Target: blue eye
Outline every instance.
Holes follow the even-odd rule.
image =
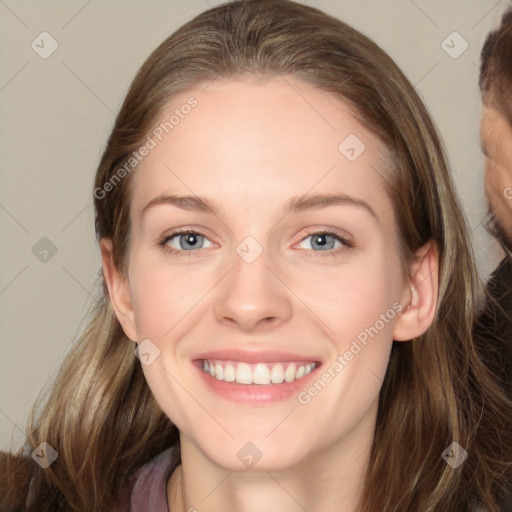
[[[204,248],[204,242],[207,241],[211,244],[209,247],[214,246],[205,236],[195,230],[184,230],[176,231],[158,241],[158,245],[165,251],[181,256],[193,256],[196,250]],[[310,232],[300,241],[302,243],[311,237],[311,250],[315,255],[330,256],[336,255],[350,248],[354,247],[354,243],[337,233],[325,229]],[[174,246],[170,245],[169,242],[174,242]],[[176,247],[175,239],[179,245]],[[337,241],[339,246],[335,247]]]
[[[340,233],[324,228],[323,229],[311,230],[306,237],[302,239],[300,243],[302,243],[310,238],[311,238],[310,246],[312,247],[311,252],[316,257],[327,257],[336,256],[341,254],[355,246],[354,242],[346,238]],[[334,247],[337,241],[339,244],[337,248]],[[318,250],[314,250],[317,248],[321,248]]]
[[[301,243],[306,240],[311,239],[310,244],[312,248],[317,248],[329,250],[332,250],[338,241],[343,246],[343,241],[337,235],[321,232],[317,232],[303,239]]]
[[[198,249],[203,248],[201,242],[208,239],[205,236],[197,232],[190,230],[184,230],[182,231],[177,231],[168,236],[165,237],[159,241],[159,245],[165,249],[173,253],[178,253],[189,252]],[[180,248],[173,247],[168,245],[169,241],[173,241],[177,239]]]

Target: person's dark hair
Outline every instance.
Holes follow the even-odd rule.
[[[217,6],[196,16],[165,40],[148,58],[131,84],[97,169],[94,188],[102,188],[142,145],[158,119],[175,95],[216,79],[250,75],[260,77],[291,76],[327,92],[351,107],[357,119],[382,141],[388,151],[390,163],[386,171],[387,190],[396,215],[403,265],[407,274],[417,250],[432,240],[439,253],[439,289],[436,315],[430,328],[416,339],[394,345],[380,395],[375,435],[365,477],[361,512],[463,512],[478,502],[489,512],[499,512],[498,502],[510,479],[511,459],[510,403],[491,376],[475,349],[471,329],[476,313],[477,283],[470,238],[437,130],[417,92],[395,63],[379,46],[353,28],[315,8],[287,0],[242,0]],[[28,458],[24,467],[4,464],[4,503],[28,503],[28,509],[40,512],[78,510],[91,512],[116,511],[135,470],[176,440],[176,428],[153,398],[130,340],[126,337],[114,313],[101,271],[102,294],[91,316],[90,324],[67,357],[49,396],[36,421],[28,417],[26,452],[47,441],[60,455],[45,471]],[[133,171],[103,198],[95,196],[97,239],[112,239],[115,263],[122,277],[126,275],[130,243],[130,187]],[[455,440],[469,453],[466,461],[455,470],[443,460],[442,453]],[[28,500],[17,478],[27,480],[29,472],[33,482]]]
[[[506,117],[512,127],[512,5],[504,13],[501,18],[500,26],[495,30],[490,32],[487,36],[481,51],[481,61],[479,81],[479,85],[483,98],[485,104],[496,106]]]

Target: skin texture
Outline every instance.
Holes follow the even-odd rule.
[[[499,110],[489,107],[484,107],[482,116],[480,132],[483,152],[485,156],[485,189],[489,204],[508,239],[512,241],[512,128],[507,120]]]
[[[347,106],[332,96],[291,78],[259,80],[238,78],[217,81],[174,97],[162,120],[194,94],[199,105],[146,156],[134,175],[131,209],[131,238],[128,280],[122,280],[113,265],[110,240],[102,240],[103,268],[113,306],[127,336],[134,341],[148,338],[161,350],[160,356],[142,370],[161,408],[180,429],[182,462],[166,486],[171,510],[207,509],[212,512],[231,510],[254,512],[264,510],[355,511],[374,432],[379,392],[386,370],[393,339],[406,341],[423,333],[433,320],[437,294],[437,254],[431,243],[421,248],[412,267],[413,294],[401,266],[394,212],[378,170],[385,166],[385,152],[377,139],[353,118]],[[277,350],[310,356],[327,367],[348,350],[358,334],[375,323],[395,303],[404,306],[315,398],[303,406],[294,395],[290,400],[263,405],[233,403],[217,396],[205,385],[191,361],[201,352],[216,349]],[[283,205],[294,195],[337,192],[365,201],[374,211],[375,217],[362,207],[344,204],[282,215]],[[206,196],[220,207],[219,216],[162,205],[154,207],[141,218],[141,210],[155,196],[170,194]],[[161,250],[157,239],[185,226],[196,229],[207,238],[199,238],[193,255],[178,256]],[[354,243],[351,249],[338,242],[327,248],[315,246],[308,229],[332,228]],[[355,133],[367,148],[355,161],[349,161],[337,148],[347,135]],[[251,265],[238,256],[235,248],[250,234],[264,250]],[[236,455],[248,441],[257,446],[263,457],[250,469]],[[166,244],[179,250],[179,236]],[[338,251],[335,256],[324,254],[330,248]]]

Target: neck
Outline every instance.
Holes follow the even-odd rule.
[[[342,510],[346,512],[358,512],[364,478],[373,439],[376,415],[375,410],[365,425],[359,424],[344,438],[304,457],[300,462],[292,467],[275,471],[271,469],[256,471],[257,466],[247,471],[225,470],[216,464],[184,436],[181,436],[181,451],[182,465],[175,470],[168,483],[169,508],[171,512],[191,512],[206,509],[210,512],[224,512],[229,509],[244,512],[260,512],[264,510],[279,510],[283,512],[332,512]]]

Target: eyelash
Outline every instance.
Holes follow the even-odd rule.
[[[343,244],[344,247],[327,251],[312,251],[317,254],[314,256],[335,256],[341,252],[350,249],[354,247],[354,243],[348,240],[336,231],[325,228],[322,228],[317,230],[307,232],[305,237],[300,240],[299,243],[314,235],[331,235]],[[168,241],[179,235],[194,234],[207,238],[205,235],[198,231],[190,229],[174,231],[169,235],[164,236],[158,240],[158,246],[166,252],[174,255],[187,257],[194,256],[195,252],[201,249],[196,249],[188,251],[175,249],[171,248],[166,245]]]

